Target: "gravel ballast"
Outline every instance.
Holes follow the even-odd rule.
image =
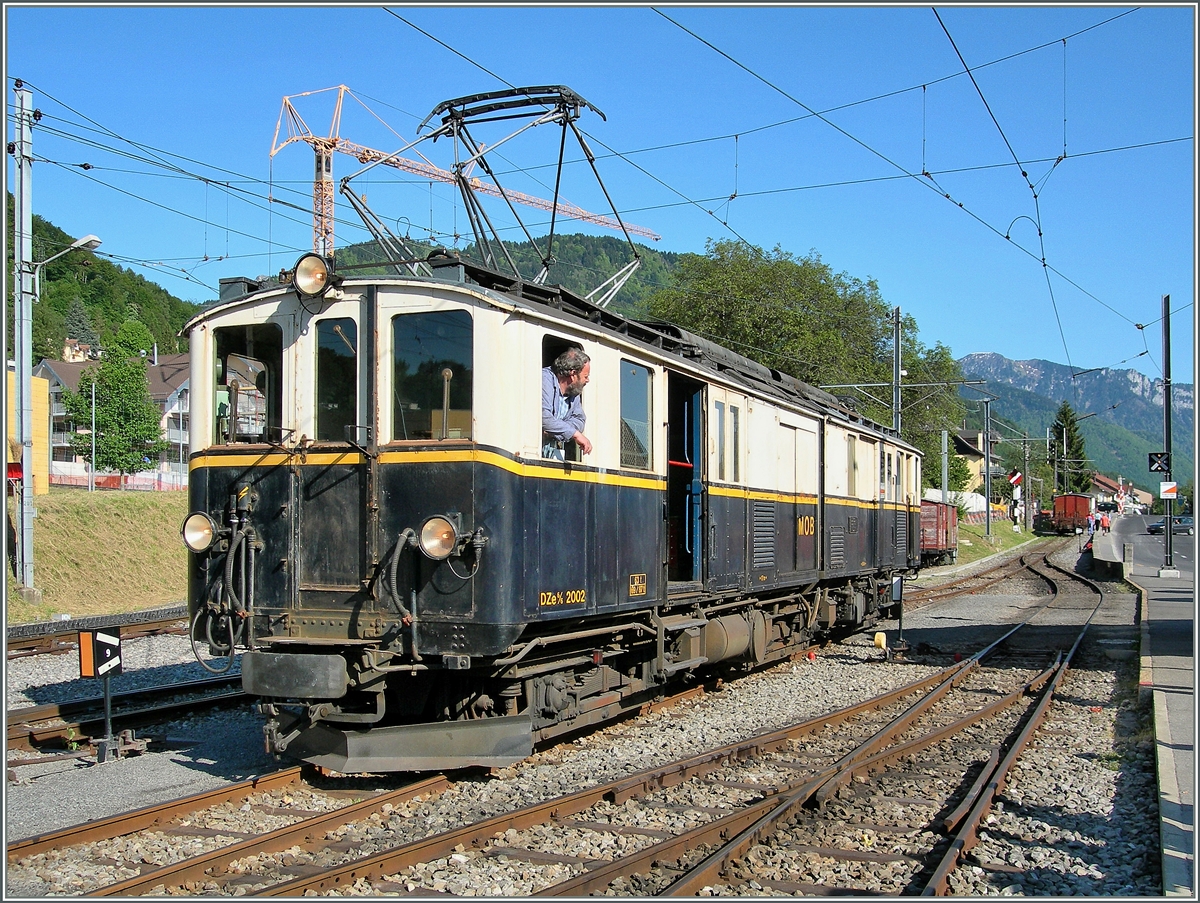
[[[1097,653],[1070,672],[1060,698],[984,828],[979,846],[952,879],[956,895],[1153,895],[1160,894],[1152,733],[1147,733],[1147,713],[1137,705],[1136,661],[1113,661]],[[727,684],[720,690],[629,722],[618,724],[533,756],[486,779],[459,781],[439,796],[398,807],[349,830],[362,855],[575,790],[849,705],[927,675],[933,666],[887,662],[866,633],[805,659]],[[288,764],[265,754],[259,717],[247,709],[192,718],[157,730],[171,745],[100,765],[89,759],[17,767],[6,791],[6,842],[250,778]],[[29,657],[8,663],[7,700],[10,708],[99,692],[99,681],[80,681],[75,655]],[[204,676],[185,639],[162,636],[124,642],[122,689]],[[463,855],[440,863],[439,875],[412,876],[415,886],[434,886],[455,893],[518,896],[533,892],[533,885],[494,874],[485,883],[474,880],[486,863]],[[905,615],[905,636],[945,636],[948,644],[987,603],[982,596]],[[54,870],[8,869],[6,897],[81,892],[70,876]],[[650,807],[630,807],[625,815],[653,828],[670,814]],[[237,816],[241,831],[270,831],[265,814],[249,810]],[[570,838],[575,856],[605,858],[604,849],[588,850],[591,835]],[[897,624],[883,625],[894,641]]]

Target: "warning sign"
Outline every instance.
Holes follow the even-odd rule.
[[[1173,500],[1178,498],[1178,494],[1177,490],[1178,486],[1177,482],[1173,481],[1169,482],[1160,482],[1160,489],[1159,498],[1166,500]]]

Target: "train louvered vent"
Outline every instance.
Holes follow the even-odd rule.
[[[830,535],[829,550],[830,556],[829,565],[831,569],[845,568],[845,531],[843,527],[839,526],[834,526],[830,528]]]
[[[908,529],[907,516],[907,512],[898,512],[896,519],[896,549],[903,553],[907,552]]]
[[[753,534],[752,565],[755,570],[773,569],[775,565],[775,502],[757,502],[753,503]]]

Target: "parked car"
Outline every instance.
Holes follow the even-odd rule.
[[[1172,534],[1179,534],[1194,535],[1194,518],[1190,516],[1172,517]],[[1163,534],[1165,527],[1165,519],[1151,523],[1147,527],[1147,533],[1154,535]]]

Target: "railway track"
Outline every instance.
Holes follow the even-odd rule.
[[[1062,541],[1045,550],[1040,550],[998,563],[984,570],[930,586],[908,589],[905,593],[905,605],[911,609],[923,607],[931,603],[970,593],[978,593],[995,585],[1018,576],[1023,572],[1030,570],[1034,561],[1047,559],[1051,555],[1065,547],[1067,541]]]
[[[547,895],[614,893],[622,895],[721,893],[895,893],[946,892],[949,877],[970,848],[990,800],[1004,787],[1006,772],[1038,726],[1086,628],[1087,607],[1059,592],[1019,624],[995,630],[970,658],[866,703],[586,789],[371,852],[374,847],[417,830],[409,803],[417,795],[411,786],[315,814],[246,795],[241,805],[274,808],[290,822],[260,836],[238,838],[236,828],[187,802],[184,834],[207,838],[206,850],[184,859],[181,842],[163,843],[180,861],[151,865],[128,863],[136,875],[81,891],[93,895],[185,894],[286,896],[333,892],[358,894],[511,893],[487,888],[497,871],[524,875],[516,893]],[[9,846],[9,865],[77,843],[106,861],[117,858],[111,848],[61,832],[41,848]],[[172,836],[181,815],[158,816],[153,828]],[[1033,627],[1041,634],[1031,645],[1017,639]],[[424,786],[418,794],[436,795],[445,784]],[[1039,564],[1049,579],[1064,580],[1063,574]],[[1052,659],[1033,669],[1028,659],[1038,656]],[[216,808],[228,816],[229,799]]]
[[[103,696],[94,696],[70,702],[33,706],[10,710],[6,714],[7,749],[43,752],[50,750],[65,751],[75,756],[94,753],[94,741],[105,735],[105,701]],[[111,723],[114,733],[124,732],[174,719],[196,711],[218,705],[237,705],[245,702],[247,698],[240,686],[240,675],[224,675],[111,694]],[[8,768],[39,761],[35,759],[9,759]]]
[[[64,621],[13,626],[6,630],[6,656],[8,660],[43,654],[64,654],[78,650],[78,632],[103,627],[119,627],[123,640],[160,635],[186,635],[187,629],[186,609],[181,606],[166,609],[142,612],[131,615],[102,616]]]

